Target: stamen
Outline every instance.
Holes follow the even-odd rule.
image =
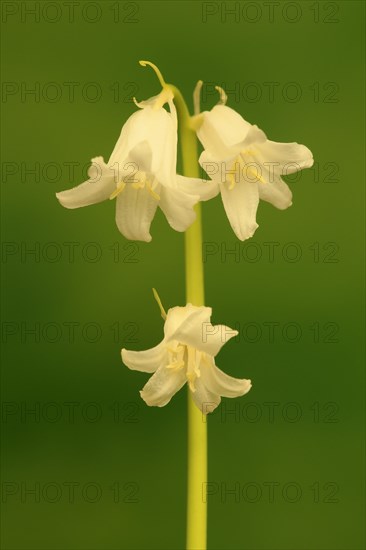
[[[243,159],[244,163],[245,163],[245,155],[249,156],[254,157],[255,153],[252,149],[243,149],[240,153],[235,159],[233,163],[228,175],[229,186],[229,190],[232,190],[235,186],[237,182],[233,173],[234,166]],[[259,170],[253,167],[244,165],[247,173],[253,174],[257,180],[264,184],[268,183],[259,172]]]
[[[262,183],[266,184],[267,183],[264,179],[258,172],[258,169],[257,171],[253,168],[249,167],[248,169],[247,167],[247,172],[252,173],[255,177],[258,180]]]
[[[239,162],[239,168],[240,166],[240,155],[238,155],[235,159],[229,172],[228,177],[230,183],[229,184],[229,190],[232,190],[235,186],[237,182],[234,174],[234,170],[233,170],[236,164]]]
[[[259,172],[257,168],[252,167],[248,166],[250,167],[246,167],[247,173],[249,172],[255,176],[256,180],[260,181],[260,182],[265,184],[267,183]],[[243,156],[246,155],[250,156],[254,158],[255,153],[253,150],[247,149],[248,150],[243,150],[241,153]]]
[[[158,183],[158,181],[154,175],[152,181],[150,181],[151,185],[151,189],[153,190],[157,187]]]
[[[231,172],[229,175],[229,182],[230,180],[229,186],[229,190],[231,190],[235,187],[236,183],[234,175]]]
[[[111,200],[113,199],[121,193],[122,193],[126,186],[126,183],[122,181],[112,193],[109,198]]]
[[[146,181],[146,187],[149,192],[152,196],[152,197],[158,201],[160,200],[160,196],[154,191],[153,187],[149,181]]]

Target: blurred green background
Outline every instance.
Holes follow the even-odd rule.
[[[223,348],[216,362],[226,373],[253,379],[253,390],[244,398],[226,401],[209,419],[209,548],[213,550],[358,550],[364,548],[364,507],[363,260],[363,182],[364,126],[363,45],[364,3],[356,1],[324,2],[192,2],[188,1],[82,2],[2,2],[2,269],[3,370],[2,543],[3,550],[168,550],[184,548],[186,485],[186,390],[182,390],[165,409],[148,408],[138,394],[149,375],[130,372],[120,361],[120,348],[147,349],[162,340],[162,322],[150,289],[156,286],[166,308],[184,304],[183,235],[171,231],[160,212],[153,221],[151,244],[129,243],[117,232],[112,202],[74,211],[60,208],[54,193],[82,182],[90,159],[98,154],[108,158],[126,118],[135,110],[131,97],[146,99],[160,90],[153,72],[138,66],[139,58],[156,62],[168,81],[179,87],[189,101],[197,79],[206,81],[202,107],[211,108],[216,100],[212,87],[218,83],[229,91],[229,105],[265,130],[271,140],[303,142],[313,151],[316,167],[288,178],[294,194],[293,206],[283,213],[262,202],[258,214],[259,228],[251,240],[240,244],[230,229],[219,197],[204,206],[206,303],[213,307],[213,322],[238,327],[241,336]]]

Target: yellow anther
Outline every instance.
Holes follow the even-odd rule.
[[[235,187],[236,183],[234,175],[231,172],[229,175],[229,190],[231,190]]]
[[[228,189],[231,190],[234,188],[237,182],[234,173],[234,167],[238,161],[240,166],[241,159],[246,160],[244,159],[245,155],[254,157],[255,153],[253,150],[247,149],[243,149],[240,153],[235,159],[229,172],[228,177],[229,186]],[[250,173],[254,175],[256,179],[262,183],[266,184],[267,183],[260,173],[260,166],[258,171],[258,169],[250,166],[246,166],[246,164],[244,164],[247,173]]]
[[[125,188],[126,184],[126,183],[122,181],[112,193],[109,198],[111,200],[113,199],[121,193],[122,193]]]
[[[234,176],[234,168],[239,161],[239,168],[240,166],[240,155],[238,155],[235,159],[230,170],[228,175],[229,185],[229,190],[232,190],[235,186],[237,182],[236,179],[236,173]]]
[[[255,177],[258,180],[262,183],[266,184],[267,183],[264,179],[258,172],[258,170],[256,170],[253,168],[249,167],[248,169],[247,167],[247,172],[252,173]]]
[[[147,180],[144,175],[140,180],[130,184],[132,188],[137,190],[141,189],[146,188],[151,195],[152,195],[155,200],[160,201],[160,196],[154,190],[155,184]],[[126,183],[122,181],[108,198],[113,199],[125,189]]]
[[[152,196],[152,197],[158,201],[160,200],[160,196],[154,191],[153,186],[149,183],[151,182],[146,182],[146,187],[149,192]]]

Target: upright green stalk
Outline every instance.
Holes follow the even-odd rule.
[[[188,488],[187,511],[187,550],[207,550],[207,505],[203,496],[203,491],[206,486],[207,478],[207,425],[188,391]],[[204,305],[204,286],[202,252],[202,233],[201,206],[199,202],[195,208],[197,218],[185,233],[186,287],[186,302],[198,306]],[[173,86],[168,86],[174,91],[174,100],[177,109],[183,166],[183,175],[191,177],[199,177],[199,170],[197,150],[197,140],[196,135],[190,124],[190,115],[184,99],[178,89]]]
[[[187,511],[187,550],[206,550],[207,532],[207,505],[203,498],[203,491],[207,481],[207,425],[198,409],[195,405],[188,390],[188,488]],[[139,64],[145,67],[149,66],[153,69],[159,80],[163,89],[161,93],[162,105],[166,102],[167,98],[164,92],[169,91],[173,92],[179,123],[179,130],[182,150],[183,170],[184,175],[190,177],[199,177],[196,134],[191,126],[191,118],[187,106],[181,93],[175,86],[166,83],[158,67],[149,61],[140,60]],[[198,306],[204,305],[204,287],[202,253],[202,231],[200,202],[195,206],[196,220],[186,232],[185,237],[186,283],[186,302]],[[195,92],[195,111],[197,108],[197,100],[202,82],[198,81]],[[156,297],[164,318],[165,312],[161,305],[160,299]]]

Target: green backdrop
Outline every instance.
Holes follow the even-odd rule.
[[[2,257],[3,279],[2,314],[3,371],[2,546],[5,550],[168,550],[184,548],[186,483],[186,390],[182,390],[165,409],[147,408],[138,393],[149,376],[129,371],[120,361],[120,347],[143,350],[161,341],[162,322],[150,288],[157,287],[166,308],[184,304],[183,236],[171,230],[160,212],[153,221],[151,244],[127,242],[116,230],[112,201],[72,212],[61,208],[54,193],[82,182],[91,157],[110,154],[124,121],[135,109],[131,98],[146,99],[160,90],[152,70],[138,67],[139,58],[156,62],[168,81],[179,87],[189,101],[197,79],[206,81],[203,108],[215,105],[214,84],[228,89],[229,105],[265,130],[271,140],[303,142],[314,152],[315,168],[287,178],[294,192],[294,205],[284,213],[262,202],[258,212],[259,228],[252,239],[241,244],[232,233],[219,197],[203,206],[206,301],[213,309],[213,322],[239,328],[240,335],[222,350],[216,362],[227,373],[253,379],[253,390],[243,398],[225,401],[209,419],[209,548],[213,550],[358,550],[364,548],[364,504],[363,267],[363,48],[364,3],[356,1],[322,2],[192,2],[188,1],[80,2],[2,2]]]

